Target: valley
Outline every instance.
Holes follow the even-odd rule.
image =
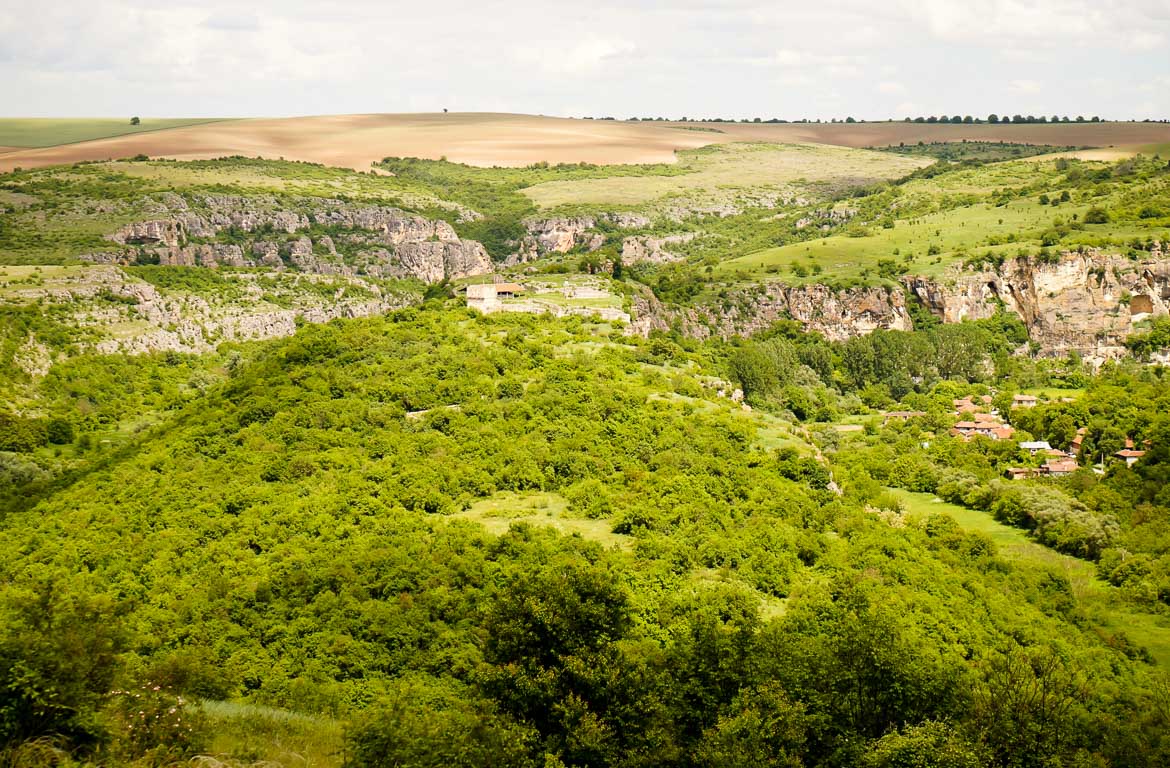
[[[0,674],[0,765],[470,766],[1158,766],[1170,755],[1170,496],[1170,167],[1166,124],[681,123],[448,114],[228,120],[121,135],[103,123],[58,125],[43,148],[0,119],[0,157]]]

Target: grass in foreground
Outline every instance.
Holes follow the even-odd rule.
[[[264,706],[216,701],[204,701],[201,707],[210,737],[205,754],[191,763],[205,767],[257,765],[306,768],[332,768],[343,764],[343,724],[327,716],[313,716]]]

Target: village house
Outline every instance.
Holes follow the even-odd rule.
[[[927,416],[926,412],[920,411],[892,411],[883,414],[883,426],[884,426],[895,420],[907,421],[912,418]]]
[[[465,287],[467,306],[487,314],[500,310],[503,306],[501,300],[514,298],[525,289],[520,284],[505,282],[474,284]]]
[[[955,414],[971,413],[975,413],[982,410],[990,409],[992,398],[986,394],[982,396],[968,396],[964,398],[952,400]]]
[[[1115,453],[1114,456],[1124,461],[1127,467],[1131,467],[1146,454],[1144,450],[1136,450],[1132,448],[1126,448]]]
[[[522,286],[516,283],[503,282],[505,283],[495,283],[496,295],[500,298],[513,298],[524,290]]]
[[[1031,408],[1037,406],[1038,399],[1036,396],[1023,394],[1018,394],[1013,397],[1012,406],[1014,408]]]
[[[1006,470],[1007,477],[1011,480],[1020,480],[1032,477],[1036,474],[1036,470],[1033,468],[1029,468],[1011,467]]]
[[[1066,476],[1076,472],[1079,467],[1076,461],[1072,459],[1053,459],[1048,461],[1040,467],[1040,473],[1047,476],[1054,477]]]
[[[1046,452],[1052,450],[1051,445],[1046,441],[1024,441],[1019,443],[1019,447],[1023,450],[1028,451],[1030,455],[1034,456],[1043,451]]]
[[[992,418],[977,419],[973,421],[961,421],[955,424],[950,433],[954,436],[959,436],[966,440],[978,435],[994,440],[1004,440],[1009,439],[1015,434],[1015,429]]]
[[[1069,454],[1074,457],[1078,457],[1081,452],[1082,443],[1084,438],[1087,433],[1087,428],[1082,427],[1077,430],[1076,436],[1071,442],[1069,450]]]

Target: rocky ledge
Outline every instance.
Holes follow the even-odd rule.
[[[758,284],[740,289],[718,303],[685,308],[664,307],[646,290],[635,302],[635,318],[628,332],[642,334],[674,328],[691,337],[751,335],[782,319],[792,319],[832,340],[842,340],[878,329],[907,330],[913,328],[906,302],[917,301],[944,323],[991,317],[1002,308],[1021,317],[1033,342],[1043,356],[1064,356],[1074,351],[1096,365],[1125,354],[1124,341],[1140,322],[1154,315],[1170,315],[1170,260],[1156,243],[1147,257],[1137,259],[1097,249],[1066,251],[1050,259],[1016,258],[997,265],[952,268],[940,278],[905,276],[899,287],[885,286],[835,289],[819,284],[790,286],[779,283]]]
[[[122,249],[87,254],[81,258],[94,262],[120,264],[147,263],[176,266],[293,268],[310,273],[416,278],[430,283],[493,272],[492,261],[480,242],[460,239],[449,222],[432,220],[391,207],[353,206],[335,200],[317,199],[301,201],[301,208],[286,208],[274,199],[227,196],[207,196],[196,198],[193,206],[177,195],[168,195],[166,205],[167,216],[126,225],[106,238]],[[328,227],[340,238],[336,243],[331,235],[290,237],[313,227]],[[234,242],[191,242],[219,238],[228,234]]]
[[[111,265],[64,268],[40,285],[18,287],[7,297],[11,303],[57,304],[69,313],[69,325],[92,330],[95,338],[79,346],[79,351],[136,354],[164,351],[207,352],[224,342],[259,340],[293,335],[299,322],[320,322],[381,314],[418,303],[418,294],[389,292],[372,283],[354,277],[328,278],[317,275],[286,273],[274,281],[271,277],[246,272],[231,277],[235,289],[230,296],[208,296],[179,292],[163,292]],[[31,375],[43,375],[51,363],[47,350],[31,334],[13,360]],[[322,292],[320,282],[329,281],[330,290]]]

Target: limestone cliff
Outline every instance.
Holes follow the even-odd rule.
[[[224,296],[161,291],[155,286],[131,277],[114,265],[61,268],[39,284],[14,286],[6,297],[7,304],[59,305],[73,327],[89,329],[96,338],[79,346],[82,351],[135,354],[160,351],[205,352],[226,341],[258,340],[292,335],[299,322],[317,322],[380,314],[414,304],[421,297],[407,293],[397,294],[384,291],[375,284],[353,277],[327,278],[311,274],[286,273],[275,278],[254,273],[241,273],[230,276],[234,289]],[[16,363],[36,376],[48,370],[47,350],[31,336],[18,353]],[[322,292],[320,284],[327,281],[331,289]]]
[[[625,212],[614,212],[593,216],[556,217],[527,219],[524,223],[527,235],[515,245],[517,249],[504,263],[508,266],[525,263],[551,253],[566,253],[579,246],[591,252],[603,246],[606,240],[603,233],[596,231],[599,221],[623,229],[638,229],[650,226],[652,220],[640,214]]]
[[[842,340],[878,329],[910,330],[912,326],[901,290],[885,287],[857,287],[839,291],[820,284],[789,286],[778,283],[765,283],[745,288],[718,304],[702,304],[693,308],[667,309],[651,295],[643,294],[635,300],[635,318],[629,332],[644,335],[653,330],[663,330],[676,326],[686,335],[698,338],[748,336],[765,329],[782,319],[798,320],[807,330],[819,332],[831,340]]]
[[[694,239],[696,233],[688,232],[664,237],[640,236],[629,236],[623,239],[621,259],[624,264],[633,264],[638,262],[665,263],[682,260],[684,257],[668,250],[669,247],[688,242]]]
[[[130,224],[107,236],[109,240],[125,249],[87,254],[81,258],[97,263],[139,263],[152,260],[162,265],[177,266],[295,268],[305,273],[413,277],[427,282],[490,273],[494,266],[481,243],[460,239],[451,225],[443,220],[432,220],[389,207],[357,206],[330,199],[303,199],[298,209],[289,209],[273,198],[206,195],[189,201],[170,193],[158,207],[171,215]],[[330,236],[302,236],[281,241],[271,239],[274,234],[293,235],[316,226],[340,230],[339,244]],[[226,232],[246,243],[192,242],[220,237]],[[338,253],[338,245],[345,245],[347,258]]]
[[[909,295],[946,323],[992,317],[1001,307],[1020,316],[1042,356],[1063,356],[1075,351],[1096,364],[1125,353],[1123,341],[1147,316],[1170,314],[1170,262],[1157,243],[1147,257],[1138,259],[1094,249],[1064,252],[1052,259],[1018,258],[996,266],[953,268],[940,277],[904,276],[901,287],[857,287],[838,291],[822,285],[787,286],[776,282],[745,287],[718,302],[687,308],[665,307],[646,291],[635,300],[635,319],[628,330],[644,335],[653,330],[675,328],[692,337],[752,335],[780,319],[793,319],[833,340],[842,340],[878,329],[908,330],[913,327],[906,306]]]
[[[1170,259],[1164,258],[1159,246],[1146,257],[1138,260],[1096,249],[1066,252],[1050,262],[1023,257],[1004,262],[1001,266],[951,271],[938,281],[911,275],[902,280],[907,289],[944,323],[989,317],[1001,306],[1019,315],[1029,330],[1030,337],[1044,355],[1064,355],[1073,350],[1097,362],[1124,354],[1123,340],[1134,330],[1134,324],[1152,315],[1166,315],[1170,309]]]

